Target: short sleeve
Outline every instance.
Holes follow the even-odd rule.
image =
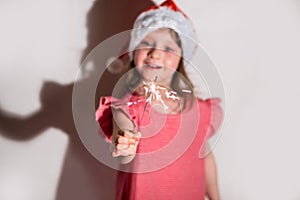
[[[102,97],[100,98],[99,107],[96,112],[96,119],[98,122],[100,126],[100,130],[99,131],[101,136],[102,136],[108,140],[109,141],[111,141],[113,128],[113,121],[112,106],[111,108],[112,103],[116,101],[114,98],[110,97]]]
[[[215,135],[217,131],[220,127],[223,120],[223,111],[220,104],[221,104],[221,99],[217,98],[212,98],[214,99],[210,99],[211,113],[210,130],[210,132],[208,134],[208,138],[209,138]]]
[[[212,147],[210,141],[208,146],[205,144],[207,144],[209,139],[212,138],[211,142],[215,142],[215,140],[211,137],[215,136],[222,123],[223,119],[223,113],[220,103],[221,105],[221,100],[218,98],[213,98],[203,101],[199,100],[200,104],[200,120],[202,115],[203,124],[205,128],[204,136],[204,140],[200,148],[199,153],[199,158],[203,158],[212,150],[211,147]]]
[[[96,120],[97,120],[99,124],[101,129],[99,131],[101,136],[103,136],[107,141],[111,142],[113,130],[113,113],[116,109],[121,111],[133,122],[134,126],[137,126],[140,113],[141,109],[143,108],[141,103],[136,103],[141,101],[135,97],[134,97],[127,95],[129,96],[126,96],[121,99],[117,99],[110,96],[100,98],[99,107],[96,112]]]
[[[207,118],[207,122],[209,125],[206,135],[206,139],[208,139],[215,135],[217,131],[220,127],[223,120],[223,111],[220,104],[221,104],[221,99],[217,98],[211,98],[204,101],[205,106],[205,111]]]

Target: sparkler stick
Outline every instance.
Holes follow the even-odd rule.
[[[140,126],[143,120],[145,112],[149,103],[150,101],[151,103],[151,99],[153,92],[151,89],[151,86],[150,89],[148,97],[146,100],[146,101],[143,111],[140,122],[140,125],[138,126],[138,130],[140,133]],[[154,80],[153,85],[155,86],[154,84],[157,80],[158,76],[156,76]],[[147,89],[146,92],[147,94]]]

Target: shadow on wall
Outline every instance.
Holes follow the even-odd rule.
[[[50,127],[58,128],[68,135],[69,141],[57,190],[56,197],[57,200],[65,200],[70,199],[74,200],[81,199],[95,200],[103,199],[107,200],[114,199],[115,174],[114,170],[102,164],[91,155],[82,144],[76,130],[73,119],[72,112],[72,91],[74,84],[62,85],[58,83],[48,81],[44,83],[40,93],[41,109],[37,111],[29,116],[23,117],[9,114],[0,109],[0,128],[2,135],[13,140],[22,141],[29,140],[37,136]],[[103,0],[99,0],[94,2],[87,16],[87,27],[88,31],[87,46],[82,55],[82,60],[86,57],[89,52],[98,44],[113,35],[131,28],[134,20],[140,12],[153,5],[153,2],[149,0],[141,0],[137,1],[131,0],[113,1]],[[110,84],[98,86],[96,94],[95,101],[98,102],[100,96],[110,95],[115,83],[122,74],[113,75],[105,71],[100,81],[105,83],[107,80]],[[88,77],[81,81],[88,81]],[[96,66],[100,68],[105,66]]]

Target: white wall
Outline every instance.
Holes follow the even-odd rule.
[[[300,12],[299,2],[293,1],[216,1],[208,3],[203,1],[196,7],[190,7],[190,11],[198,26],[201,41],[215,61],[223,77],[226,93],[227,113],[222,137],[215,150],[218,163],[222,197],[226,199],[279,199],[286,199],[293,200],[300,199],[300,194],[298,186],[300,160],[297,155],[300,149],[299,142],[298,118],[297,114],[300,110],[298,102],[300,97],[300,91],[297,87],[300,62],[299,58],[300,42]]]
[[[40,100],[40,94],[44,81],[48,80],[62,84],[73,82],[78,69],[81,52],[86,45],[85,15],[91,5],[92,1],[53,1],[28,0],[24,1],[0,1],[0,22],[1,26],[0,41],[0,102],[1,108],[7,112],[25,117],[33,114],[41,109]],[[50,127],[30,140],[20,141],[4,137],[0,133],[0,199],[7,200],[28,199],[54,199],[61,170],[68,143],[68,138],[61,130]],[[19,134],[26,134],[26,129]]]
[[[298,118],[300,94],[298,77],[300,62],[299,58],[300,46],[300,3],[294,0],[278,1],[263,0],[241,1],[189,1],[179,0],[176,1],[192,20],[197,28],[200,41],[215,62],[222,76],[226,93],[226,116],[221,139],[214,150],[218,165],[221,195],[223,200],[263,200],[267,199],[280,200],[300,200],[299,182],[300,178],[300,160],[298,154],[300,152]],[[86,15],[93,1],[39,1],[35,0],[17,1],[0,1],[0,22],[1,26],[0,37],[0,104],[2,109],[15,115],[29,116],[41,108],[40,101],[40,91],[46,79],[62,84],[67,84],[74,81],[82,51],[86,46],[86,30],[85,25]],[[55,199],[55,193],[68,143],[68,136],[61,130],[50,127],[37,136],[29,140],[19,141],[0,135],[0,200]]]

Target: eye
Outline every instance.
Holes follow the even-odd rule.
[[[151,43],[145,40],[143,40],[142,42],[141,40],[140,46],[145,47],[150,47],[151,45]]]
[[[166,47],[165,50],[165,51],[170,52],[174,52],[174,49],[170,47]]]

